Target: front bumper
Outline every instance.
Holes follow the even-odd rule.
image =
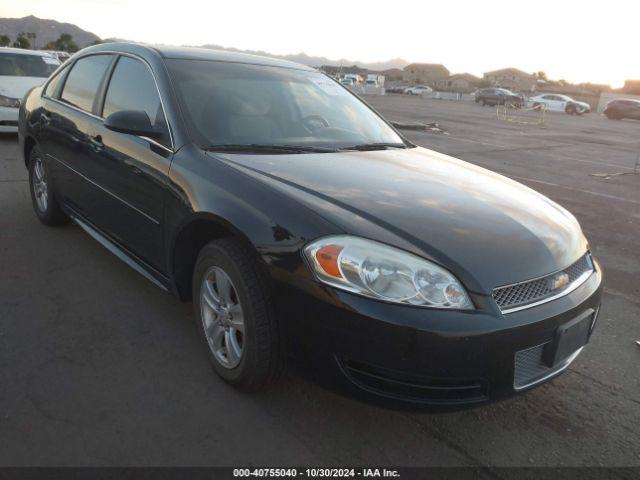
[[[281,314],[286,321],[287,336],[295,352],[310,361],[315,371],[365,397],[382,397],[414,403],[433,405],[453,405],[476,404],[499,399],[535,386],[560,374],[580,352],[545,370],[539,357],[545,344],[552,341],[557,329],[588,310],[593,310],[593,325],[601,301],[602,279],[600,266],[596,263],[596,271],[578,288],[567,295],[535,307],[503,315],[488,297],[473,297],[478,309],[466,312],[429,309],[389,304],[322,287],[313,292],[287,289],[279,303]]]
[[[0,132],[17,132],[18,128],[18,116],[19,108],[0,107]]]

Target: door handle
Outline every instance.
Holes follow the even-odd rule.
[[[99,134],[96,135],[89,138],[89,141],[96,150],[105,148],[104,147],[102,136]]]
[[[40,123],[44,126],[49,124],[51,120],[51,119],[47,114],[43,113],[40,116]]]

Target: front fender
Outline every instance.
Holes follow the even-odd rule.
[[[343,232],[310,209],[266,184],[213,156],[204,154],[194,146],[185,146],[176,153],[171,166],[169,192],[165,207],[165,218],[167,258],[171,258],[177,239],[186,226],[195,221],[202,220],[211,222],[252,245],[270,270],[270,274],[286,282],[303,265],[300,250],[309,241],[320,236]]]

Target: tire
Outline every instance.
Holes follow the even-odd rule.
[[[479,102],[483,107],[486,106],[486,103],[484,99],[481,99]]]
[[[31,150],[29,157],[29,178],[30,192],[33,208],[40,222],[48,226],[57,226],[66,224],[70,221],[69,217],[63,212],[54,194],[49,168],[42,153],[36,145]]]
[[[243,391],[255,391],[275,381],[282,370],[283,362],[282,342],[272,303],[272,297],[265,274],[259,269],[257,254],[234,237],[211,241],[200,251],[195,265],[192,283],[194,309],[200,335],[205,344],[215,371],[225,381]],[[224,274],[230,283],[228,294],[224,294],[226,282]]]
[[[542,108],[542,104],[535,102],[537,103],[534,103],[532,108],[535,110],[541,110]]]
[[[575,115],[577,114],[577,110],[575,105],[568,105],[565,110],[566,113],[570,115]]]

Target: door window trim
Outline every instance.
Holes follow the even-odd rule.
[[[53,80],[54,76],[48,79],[42,91],[41,96],[49,100],[104,122],[104,118],[92,112],[87,111],[65,102],[58,98],[64,88],[69,73],[78,61],[84,58],[96,55],[111,55],[115,57],[105,72],[96,93],[93,107],[95,107],[99,94],[100,100],[98,104],[102,109],[111,78],[120,56],[126,56],[140,61],[147,67],[151,74],[159,97],[164,119],[166,123],[169,134],[170,148],[148,137],[142,136],[135,136],[171,153],[175,153],[175,146],[171,123],[166,113],[166,109],[163,97],[158,84],[154,71],[145,59],[137,55],[126,52],[110,51],[100,51],[75,58],[69,65],[67,71],[63,73],[65,77],[58,88],[54,96],[45,95],[44,92],[49,83]]]
[[[175,148],[171,126],[167,115],[165,106],[156,77],[149,64],[142,58],[136,55],[127,53],[120,52],[112,65],[106,73],[104,84],[101,85],[100,94],[100,100],[98,104],[100,115],[103,113],[106,96],[112,80],[115,71],[119,62],[121,56],[128,57],[139,61],[146,66],[150,73],[158,94],[163,115],[162,114],[169,136],[170,148],[148,137],[142,136],[138,136],[166,150],[173,152]],[[105,117],[99,116],[99,118],[103,119]]]

